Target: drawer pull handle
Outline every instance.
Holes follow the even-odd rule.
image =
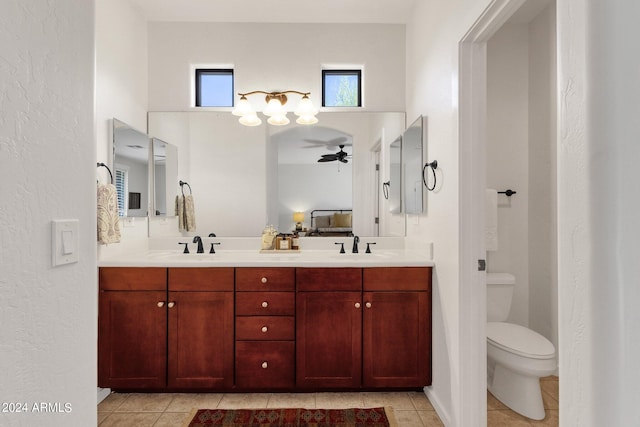
[[[261,302],[263,303],[261,304],[263,308],[267,308],[268,307],[268,303],[267,301],[263,301],[265,302]]]
[[[262,277],[261,279],[261,283],[267,283],[268,280],[267,277]]]
[[[267,326],[263,326],[261,329],[262,332],[265,333],[268,331],[268,327]]]
[[[164,306],[165,302],[161,301],[160,301],[158,302],[157,303],[157,307],[162,308]]]
[[[366,308],[371,308],[372,306],[371,302],[368,302],[365,304]]]
[[[176,303],[174,302],[170,302],[166,305],[170,308],[173,308],[174,307]]]
[[[357,302],[357,303],[354,304],[355,308],[360,308],[361,306],[361,304]]]
[[[268,368],[268,364],[265,360],[265,362],[263,362],[261,366],[263,369],[267,369]]]

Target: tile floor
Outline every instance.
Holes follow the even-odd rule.
[[[242,408],[297,407],[330,409],[335,408],[392,406],[397,420],[400,427],[434,427],[443,425],[434,409],[424,394],[420,392],[365,392],[361,393],[270,393],[234,394],[230,393],[194,394],[168,393],[164,394],[120,393],[113,393],[98,405],[98,423],[100,427],[180,427],[192,408],[220,408],[235,409]],[[558,400],[558,377],[548,377],[541,380],[544,403],[547,415],[543,421],[533,421],[519,415],[510,410],[488,393],[488,427],[534,426],[558,426],[559,405]]]

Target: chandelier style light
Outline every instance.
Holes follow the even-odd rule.
[[[267,122],[272,125],[279,126],[290,124],[285,106],[288,100],[286,94],[297,94],[303,96],[293,114],[298,116],[295,123],[309,125],[317,123],[318,119],[315,117],[318,112],[309,98],[310,92],[303,92],[288,90],[284,91],[267,92],[265,91],[255,91],[244,93],[238,93],[240,99],[232,112],[233,115],[240,116],[239,122],[246,126],[258,126],[263,122],[257,115],[251,104],[246,97],[255,94],[265,94],[266,106],[262,113],[269,118]]]

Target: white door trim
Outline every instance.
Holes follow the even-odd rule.
[[[485,427],[487,422],[486,379],[486,273],[478,270],[478,260],[486,258],[484,235],[484,206],[486,182],[486,119],[487,107],[486,90],[487,72],[486,43],[507,20],[526,0],[494,0],[471,27],[459,44],[459,201],[459,253],[460,373],[460,405],[456,425]]]

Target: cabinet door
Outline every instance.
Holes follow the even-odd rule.
[[[430,301],[428,292],[363,292],[363,383],[365,387],[422,387],[430,384],[430,346],[431,342],[430,331]]]
[[[100,293],[99,307],[98,372],[98,383],[99,387],[122,388],[158,388],[166,386],[166,312],[166,293],[157,291],[106,291]]]
[[[361,342],[362,313],[360,292],[301,292],[297,293],[296,318],[296,375],[297,386],[304,388],[359,387],[361,382]]]
[[[169,318],[168,339],[168,386],[176,388],[230,388],[233,384],[233,292],[169,292],[168,307]]]

